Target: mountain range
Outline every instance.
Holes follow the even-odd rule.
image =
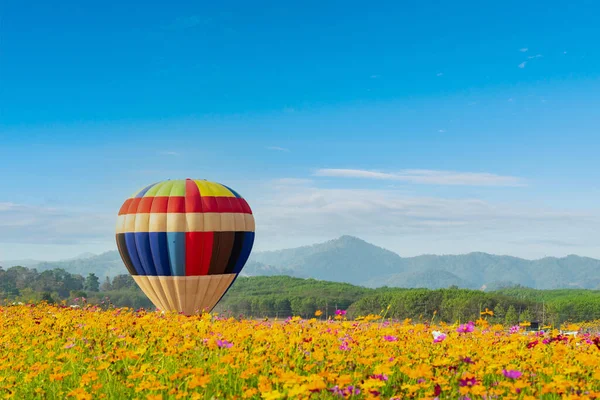
[[[270,275],[282,275],[350,283],[367,287],[407,287],[442,288],[452,286],[475,289],[490,290],[517,285],[540,289],[573,288],[600,289],[600,260],[572,255],[560,258],[548,257],[536,260],[528,260],[510,256],[503,256],[477,252],[461,255],[425,255],[404,258],[395,253],[352,236],[343,236],[336,239],[314,245],[282,250],[253,253],[241,274],[247,276]],[[99,255],[86,254],[73,259],[54,262],[36,262],[27,259],[28,265],[21,264],[41,271],[54,268],[62,268],[69,272],[85,275],[92,272],[101,278],[127,273],[117,251],[110,251]],[[16,265],[8,262],[0,262],[5,267]]]

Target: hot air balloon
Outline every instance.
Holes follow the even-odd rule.
[[[249,204],[236,192],[227,186],[211,181],[186,179],[182,180],[168,180],[152,184],[137,192],[125,201],[119,211],[116,230],[116,242],[123,262],[135,281],[157,308],[166,311],[175,311],[188,315],[201,311],[210,312],[228,289],[242,269],[250,254],[254,240],[255,223]]]

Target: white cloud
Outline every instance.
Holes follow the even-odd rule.
[[[543,57],[543,55],[539,54],[534,55],[536,56],[528,56],[528,59],[532,59],[539,58]]]
[[[527,52],[528,50],[528,48],[522,48],[518,51],[523,52]]]
[[[172,151],[162,151],[158,153],[162,155],[177,156],[182,155],[178,152]]]
[[[290,151],[289,149],[277,146],[270,146],[266,148],[269,150],[278,151],[286,152],[288,152]]]
[[[510,176],[504,176],[488,173],[459,172],[453,171],[426,170],[418,169],[408,169],[393,173],[388,173],[375,171],[352,169],[319,169],[313,174],[316,176],[322,176],[346,178],[359,178],[370,179],[393,180],[402,181],[417,184],[445,185],[486,186],[526,186],[521,178]]]
[[[522,69],[523,67],[524,69],[527,63],[526,61],[518,65],[518,67]]]
[[[569,241],[575,245],[587,244],[586,236],[595,230],[600,219],[599,214],[569,211],[558,211],[534,205],[526,206],[507,203],[493,203],[475,198],[444,198],[412,195],[394,190],[326,189],[313,186],[305,187],[278,187],[252,202],[257,224],[257,245],[259,249],[297,246],[299,241],[312,242],[345,234],[355,235],[364,238],[384,238],[387,246],[402,253],[403,244],[413,243],[409,251],[413,254],[431,253],[440,254],[442,250],[437,241],[443,241],[460,246],[455,248],[454,253],[476,251],[481,243],[487,251],[497,252],[505,245],[526,256],[528,249],[521,246],[510,246],[510,242],[533,238]],[[541,243],[547,249],[553,247],[551,242]],[[548,232],[555,232],[554,237],[549,237]]]
[[[438,132],[440,133],[444,133],[447,131],[444,129],[439,129]]]
[[[114,226],[118,209],[111,213],[101,213],[96,211],[69,209],[9,203],[0,203],[0,243],[60,244],[68,244],[110,242],[114,234]]]

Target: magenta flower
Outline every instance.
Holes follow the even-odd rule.
[[[438,343],[444,341],[447,337],[447,335],[443,333],[440,332],[440,333],[434,335],[434,343]]]
[[[517,370],[508,370],[504,369],[502,372],[504,376],[510,379],[517,379],[521,377],[523,373]]]
[[[218,339],[217,342],[218,347],[224,348],[223,347],[227,348],[231,348],[233,345],[233,343],[231,343],[226,340],[222,340]]]
[[[346,315],[346,310],[339,310],[339,309],[335,311],[336,315]]]
[[[519,325],[515,325],[513,326],[509,329],[509,333],[512,334],[518,333],[520,331],[520,327]]]
[[[350,347],[348,347],[348,344],[345,340],[339,347],[339,349],[345,351],[349,351],[350,349]]]
[[[384,339],[385,340],[390,342],[394,342],[398,340],[398,338],[394,336],[387,335],[383,337]]]
[[[329,389],[329,391],[336,395],[341,396],[345,395],[344,394],[344,391],[341,389],[340,389],[338,385],[335,386]]]
[[[473,386],[477,385],[478,382],[475,377],[470,377],[472,378],[466,378],[462,379],[459,381],[459,385],[462,387],[467,386]]]
[[[455,330],[459,333],[464,333],[473,332],[474,330],[474,323],[471,321],[470,321],[466,324],[459,325],[459,327]]]
[[[371,375],[371,377],[369,378],[383,381],[387,381],[388,380],[388,376],[384,374],[374,374],[376,375]]]

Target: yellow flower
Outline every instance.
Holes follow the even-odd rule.
[[[322,315],[324,313],[320,310],[316,310],[318,311],[315,311],[314,315],[317,316],[317,317]]]
[[[274,400],[282,398],[282,394],[278,391],[276,390],[274,391],[262,393],[262,398],[266,400]]]
[[[204,388],[210,382],[211,378],[208,374],[204,376],[194,376],[188,383],[188,388],[193,389],[199,386]]]

